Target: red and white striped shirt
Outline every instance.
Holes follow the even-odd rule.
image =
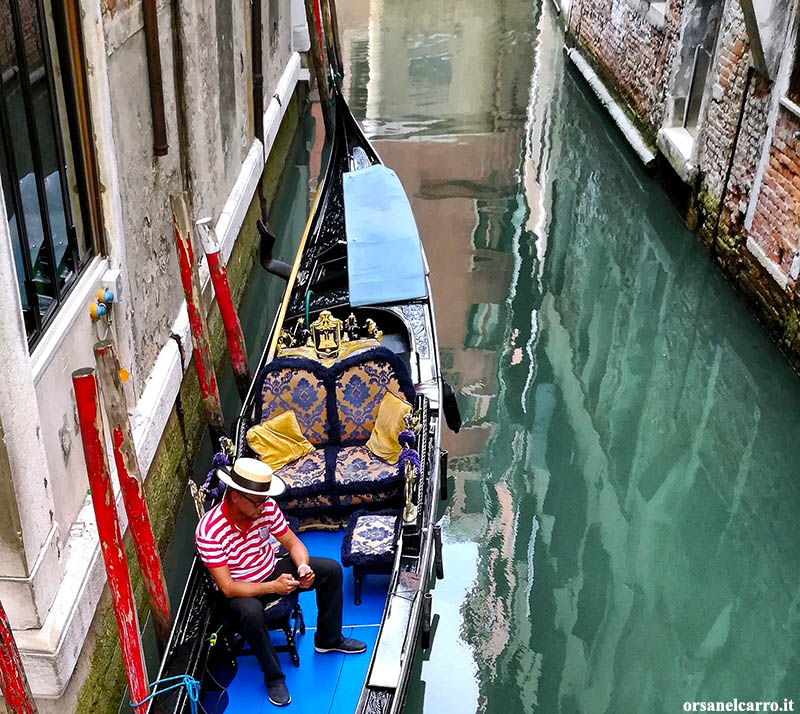
[[[221,502],[202,517],[196,529],[195,536],[196,548],[203,563],[210,568],[227,565],[232,579],[236,581],[259,582],[268,577],[275,568],[275,559],[272,545],[270,543],[270,534],[279,537],[287,532],[288,525],[280,509],[272,498],[268,498],[260,516],[243,531],[231,519],[228,509],[227,500],[223,498]]]

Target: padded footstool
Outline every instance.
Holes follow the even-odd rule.
[[[352,514],[348,520],[345,536],[342,544],[341,561],[343,566],[352,566],[355,585],[355,604],[359,605],[361,601],[361,586],[364,575],[371,573],[390,573],[393,566],[400,524],[400,515],[397,510],[372,512],[362,510]]]

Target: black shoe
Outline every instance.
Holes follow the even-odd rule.
[[[318,653],[330,653],[335,652],[347,654],[356,654],[365,652],[367,648],[365,643],[355,639],[347,638],[341,638],[337,644],[329,646],[325,646],[315,645],[315,651]]]
[[[276,706],[285,706],[289,705],[291,701],[291,697],[285,684],[282,680],[271,684],[267,684],[267,692],[269,701]]]

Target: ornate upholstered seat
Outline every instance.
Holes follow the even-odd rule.
[[[295,495],[306,495],[324,490],[326,467],[324,449],[316,449],[308,454],[286,465],[275,472],[286,483],[287,487],[292,489]]]
[[[389,464],[376,456],[364,446],[353,446],[340,449],[336,455],[335,471],[334,478],[340,505],[346,507],[378,503],[389,503],[397,500],[401,494],[403,479],[398,473],[396,465]]]
[[[402,500],[402,478],[396,467],[373,455],[364,445],[372,434],[382,400],[389,391],[412,403],[416,394],[405,363],[390,350],[376,346],[327,365],[299,356],[280,357],[267,365],[257,379],[257,397],[253,417],[255,423],[260,423],[288,410],[293,411],[303,434],[315,447],[314,451],[275,471],[287,483],[288,489],[278,500],[284,513],[300,517],[303,527],[338,528],[344,524],[348,515],[356,509],[398,507]]]

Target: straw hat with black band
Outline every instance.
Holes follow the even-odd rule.
[[[219,479],[228,486],[238,491],[255,496],[267,496],[274,497],[280,495],[286,488],[284,481],[280,477],[273,475],[272,467],[256,459],[243,457],[236,460],[232,469],[227,467],[220,467],[217,472]]]

